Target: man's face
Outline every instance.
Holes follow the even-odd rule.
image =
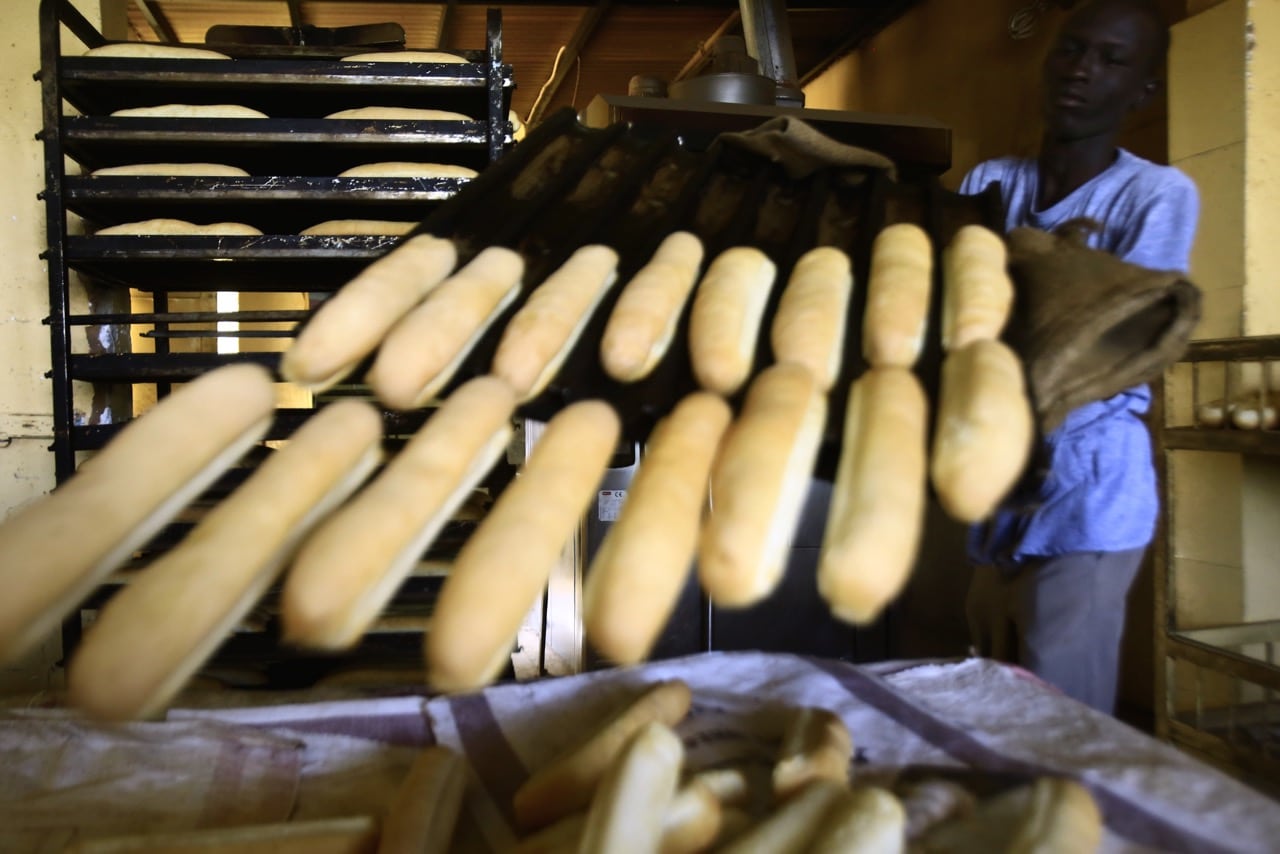
[[[1046,59],[1043,71],[1045,121],[1048,134],[1058,141],[1073,141],[1113,132],[1120,127],[1128,114],[1141,105],[1154,88],[1152,69],[1158,39],[1155,22],[1141,12],[1123,3],[1103,3],[1084,6],[1066,22]]]

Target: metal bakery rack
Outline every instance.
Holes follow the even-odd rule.
[[[373,48],[206,45],[234,57],[229,60],[124,58],[78,55],[107,41],[67,0],[42,0],[39,8],[45,175],[49,283],[55,471],[59,484],[72,476],[85,454],[99,448],[126,424],[134,390],[153,388],[162,396],[170,385],[234,361],[275,365],[309,301],[333,292],[396,241],[388,236],[301,236],[297,231],[320,221],[343,218],[418,221],[466,184],[459,178],[339,178],[348,167],[382,161],[433,161],[484,170],[513,143],[508,115],[514,81],[511,68],[503,63],[500,11],[489,10],[485,48],[461,52],[463,63],[340,62],[337,57]],[[383,656],[419,655],[421,630],[441,574],[432,557],[448,558],[475,522],[461,519],[450,525],[371,640]],[[82,233],[78,220],[94,228],[155,218],[249,223],[264,236],[96,236]],[[70,652],[96,608],[133,573],[189,530],[199,509],[169,527],[64,625],[64,652]],[[220,663],[280,661],[268,608],[223,646]],[[249,177],[175,176],[90,176],[100,167],[154,162],[212,162],[240,167]],[[265,113],[269,119],[111,117],[120,108],[171,104],[239,104]],[[271,441],[286,438],[313,410],[308,401],[279,408],[267,442],[202,498],[205,506],[229,492],[270,449]],[[429,108],[466,114],[469,121],[326,119],[334,111],[369,106]],[[420,425],[426,413],[386,415],[386,431],[391,448]],[[270,294],[292,294],[297,308],[252,309],[248,306]],[[305,680],[307,668],[294,660],[283,672]],[[83,410],[113,410],[106,418],[77,412],[77,393]],[[384,37],[399,26],[381,25],[369,29]]]

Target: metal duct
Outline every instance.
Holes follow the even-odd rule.
[[[790,27],[784,3],[780,0],[740,0],[741,17],[748,51],[758,62],[761,74],[777,83],[777,104],[782,106],[804,107],[804,95],[799,86]]]

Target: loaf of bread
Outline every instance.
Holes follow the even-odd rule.
[[[600,781],[633,736],[645,726],[655,722],[674,727],[690,710],[692,694],[687,684],[676,679],[655,684],[571,749],[534,773],[516,792],[513,803],[517,825],[527,829],[544,827],[589,805]]]
[[[842,795],[823,819],[808,850],[817,854],[898,854],[906,850],[906,813],[900,801],[889,790],[874,786],[861,786]]]
[[[601,781],[589,809],[579,850],[595,852],[634,852],[638,854],[658,854],[663,838],[665,820],[678,786],[684,752],[682,741],[669,727],[659,722],[649,722],[634,735]]]
[[[419,854],[423,852],[449,852],[467,784],[468,770],[465,758],[449,748],[437,745],[424,749],[414,762],[407,777],[399,788],[383,822],[378,847],[378,854]]]
[[[280,369],[285,379],[315,391],[321,391],[340,381],[376,348],[396,322],[452,272],[458,258],[452,241],[421,234],[410,238],[362,271],[325,302],[301,329],[282,359]]]
[[[269,372],[255,364],[225,366],[179,387],[144,414],[131,422],[53,493],[13,513],[0,527],[0,585],[6,592],[0,599],[0,664],[16,660],[55,630],[63,618],[111,572],[121,565],[265,435],[275,410],[275,393]]]
[[[629,490],[622,514],[606,535],[586,574],[583,619],[587,639],[611,661],[628,664],[644,660],[667,622],[688,576],[707,500],[708,478],[721,439],[733,416],[727,403],[710,392],[698,392],[683,399],[652,433],[644,456]]]
[[[430,402],[453,377],[467,355],[492,324],[519,294],[524,265],[520,254],[502,247],[489,247],[432,292],[394,326],[383,341],[367,378],[378,398],[392,408],[406,410],[418,408]]]
[[[566,357],[572,350],[597,307],[616,279],[617,253],[606,246],[594,245],[580,248],[560,267],[535,288],[506,325],[494,355],[491,372],[508,383],[522,401],[537,397],[559,371]]]
[[[622,289],[604,331],[600,352],[602,363],[609,376],[621,382],[632,382],[645,378],[667,352],[674,337],[683,308],[697,280],[703,257],[703,248],[698,238],[686,231],[669,234],[661,243],[650,261],[631,278]]]
[[[142,163],[100,168],[90,173],[92,177],[131,176],[207,176],[230,177],[247,177],[250,173],[243,169],[225,164],[189,162],[191,163]]]
[[[843,440],[818,569],[818,588],[838,618],[856,624],[872,622],[901,589],[911,572],[921,536],[926,490],[926,436],[927,402],[920,382],[905,368],[873,368],[853,384],[847,407]]]
[[[899,223],[883,228],[873,242],[863,327],[863,354],[868,363],[875,367],[912,367],[919,356],[926,332],[932,282],[933,254],[929,237],[920,227],[909,223]]]
[[[347,498],[371,472],[380,460],[381,416],[370,404],[348,399],[325,407],[298,429],[284,447],[270,455],[240,487],[209,512],[179,545],[162,555],[109,601],[73,656],[67,673],[70,702],[95,718],[113,720],[147,717],[161,710],[270,586],[298,543],[320,519]]]
[[[691,854],[709,849],[719,834],[722,822],[722,805],[715,793],[695,777],[682,786],[671,801],[663,819],[662,834],[658,850],[663,854]]]
[[[426,644],[427,680],[438,690],[459,691],[482,687],[502,672],[522,620],[545,587],[552,568],[585,513],[616,446],[620,430],[619,418],[606,403],[588,400],[567,406],[551,419],[517,479],[507,487],[459,553],[440,592]]]
[[[943,347],[948,350],[957,349],[977,340],[998,339],[1009,319],[1014,297],[1014,287],[1007,271],[1007,251],[1001,237],[983,226],[969,225],[960,228],[943,253],[943,307],[941,336]]]
[[[771,341],[775,360],[803,365],[814,375],[823,391],[829,390],[839,374],[843,355],[848,309],[853,290],[851,263],[846,253],[831,247],[819,247],[808,252],[798,260],[782,293],[772,324]]]
[[[697,288],[690,316],[689,347],[693,373],[703,388],[724,395],[733,395],[747,379],[752,368],[760,326],[777,269],[767,255],[754,247],[736,247],[725,251],[712,261]]]
[[[471,117],[459,112],[425,108],[412,108],[388,106],[369,106],[364,107],[341,110],[325,116],[326,119],[391,120],[433,121],[472,121]]]
[[[711,476],[711,513],[700,536],[698,570],[703,587],[717,606],[741,608],[761,600],[773,590],[784,569],[788,545],[805,499],[826,416],[826,398],[813,375],[799,365],[779,364],[766,369],[752,381],[739,418],[728,430]]]
[[[774,795],[780,799],[786,799],[814,779],[828,779],[842,784],[848,782],[850,766],[853,760],[853,744],[851,736],[842,719],[830,711],[814,707],[803,707],[794,710],[786,726],[772,776]]]
[[[165,104],[153,106],[126,108],[112,112],[110,116],[136,118],[230,118],[234,119],[255,118],[268,118],[267,114],[255,109],[235,104]]]
[[[510,437],[515,398],[505,383],[493,377],[479,377],[456,389],[368,487],[325,521],[302,546],[286,578],[281,601],[285,640],[309,648],[342,649],[355,645],[378,616],[436,536],[502,454]]]
[[[952,518],[971,523],[986,518],[1019,479],[1026,465],[1034,435],[1033,413],[1027,396],[1022,363],[1006,345],[996,340],[976,340],[948,354],[943,365],[940,399],[930,464],[930,476],[940,504]]]

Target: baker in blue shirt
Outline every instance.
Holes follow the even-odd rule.
[[[1006,509],[971,532],[969,552],[975,569],[967,610],[976,650],[983,654],[1015,661],[1075,698],[1108,713],[1114,712],[1127,596],[1156,528],[1158,502],[1150,436],[1143,418],[1150,404],[1150,388],[1141,386],[1075,410],[1046,439],[1052,465],[1031,510]],[[1158,10],[1146,0],[1090,0],[1076,10],[1063,25],[1043,67],[1044,131],[1037,159],[1002,158],[979,164],[965,177],[960,192],[977,193],[998,182],[1006,213],[1006,227],[1028,226],[1051,231],[1070,220],[1089,218],[1100,226],[1089,245],[1149,268],[1187,270],[1198,214],[1198,197],[1194,183],[1175,168],[1154,164],[1116,146],[1117,137],[1128,114],[1146,104],[1157,91],[1169,43],[1168,29]]]

